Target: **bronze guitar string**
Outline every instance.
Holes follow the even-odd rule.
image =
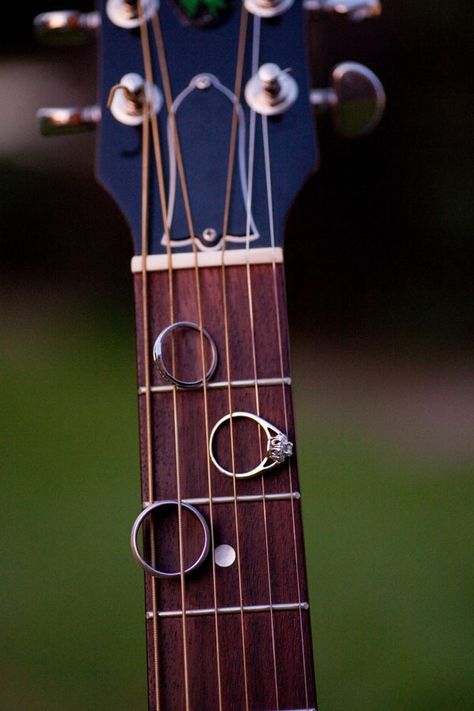
[[[143,358],[145,381],[145,409],[146,431],[146,461],[148,485],[148,498],[153,501],[153,476],[154,472],[152,446],[151,402],[149,348],[148,297],[148,284],[146,264],[146,258],[148,251],[148,199],[149,163],[149,113],[147,100],[144,104],[144,117],[142,133],[142,168],[141,243],[142,269],[141,275],[142,297],[143,338],[144,348]],[[152,577],[151,581],[152,595],[153,630],[154,668],[157,711],[160,709],[159,690],[158,622],[156,599],[156,580]],[[151,558],[154,566],[156,553],[153,521],[150,520]]]
[[[238,122],[238,115],[237,104],[233,105],[230,142],[227,170],[226,191],[223,220],[222,237],[222,256],[221,267],[225,349],[226,363],[227,396],[229,413],[233,413],[230,362],[230,348],[227,291],[225,256],[226,241],[229,213]],[[233,476],[234,511],[236,528],[237,557],[239,568],[239,590],[241,610],[241,628],[244,675],[244,686],[246,711],[249,711],[247,659],[245,631],[243,612],[243,596],[241,572],[237,494],[237,478]],[[241,94],[242,80],[248,21],[248,12],[242,3],[234,91],[235,101],[238,102]],[[235,475],[236,469],[233,418],[229,417],[230,435],[231,470]]]

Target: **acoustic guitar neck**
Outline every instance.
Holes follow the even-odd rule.
[[[253,265],[250,254],[243,250],[238,255],[248,263],[146,272],[146,290],[141,271],[135,277],[143,514],[155,508],[144,520],[147,557],[155,556],[154,570],[182,572],[174,578],[145,574],[149,701],[151,709],[316,709],[308,599],[301,522],[300,492],[296,461],[283,268],[278,250],[267,250],[272,261]],[[220,357],[211,379],[192,389],[179,388],[164,379],[145,343],[169,327],[171,310],[174,324],[203,324]],[[191,381],[200,378],[200,330],[183,327],[172,331],[188,338],[175,346],[174,358],[176,369],[182,364],[181,378]],[[212,350],[205,336],[205,368],[212,367]],[[243,475],[267,459],[267,468],[247,477]],[[196,568],[182,574],[194,566],[209,543],[209,552]],[[282,436],[269,454],[269,440],[278,438],[277,429]],[[170,343],[169,359],[162,371],[174,361]],[[273,426],[269,434],[261,422]],[[212,438],[214,426],[222,421]]]

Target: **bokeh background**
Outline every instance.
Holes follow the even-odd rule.
[[[365,62],[381,76],[388,94],[388,110],[382,125],[371,138],[349,144],[328,138],[321,172],[306,184],[288,221],[287,262],[297,418],[315,645],[321,711],[467,711],[474,708],[473,526],[474,461],[473,266],[471,151],[471,6],[466,2],[386,0],[382,19],[352,28],[330,28],[322,73],[345,58]],[[139,501],[132,296],[129,269],[131,245],[124,222],[111,201],[93,182],[94,140],[90,135],[49,140],[38,138],[33,113],[40,106],[93,102],[96,76],[94,48],[42,49],[34,44],[30,20],[38,12],[63,6],[53,1],[46,7],[37,1],[9,6],[1,26],[0,108],[1,358],[2,482],[0,502],[0,710],[5,711],[145,710],[145,666],[141,574],[131,560],[127,542]],[[90,11],[93,3],[77,2],[75,6]]]

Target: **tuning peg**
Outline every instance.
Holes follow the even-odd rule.
[[[248,82],[245,89],[245,97],[247,102],[252,109],[258,113],[265,115],[275,115],[283,113],[291,107],[297,99],[298,93],[298,87],[295,81],[289,74],[289,69],[282,69],[277,65],[273,63],[267,63],[260,66],[259,70]]]
[[[85,43],[95,36],[97,30],[100,26],[101,20],[99,12],[95,11],[87,13],[81,13],[78,11],[54,11],[40,14],[34,20],[33,24],[36,35],[41,43],[49,45],[79,45]]]
[[[95,129],[101,118],[101,109],[97,104],[92,106],[63,108],[42,108],[38,110],[37,117],[41,134],[45,136],[55,136],[77,134],[91,131]]]
[[[331,73],[331,86],[326,89],[313,89],[310,93],[310,101],[315,106],[317,113],[331,112],[337,132],[345,138],[354,138],[369,134],[379,123],[384,112],[386,100],[384,88],[376,75],[364,65],[354,62],[345,62],[336,66]]]
[[[305,10],[315,13],[318,18],[328,18],[343,19],[355,22],[379,16],[382,12],[382,8],[380,0],[304,0],[304,6]]]

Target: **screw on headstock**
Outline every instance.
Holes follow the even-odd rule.
[[[383,115],[386,101],[384,89],[378,77],[364,65],[354,62],[345,62],[336,66],[331,73],[331,80],[329,88],[319,89],[313,89],[310,93],[310,100],[318,114],[330,112],[337,132],[344,138],[354,138],[366,135],[373,131],[379,123]]]

